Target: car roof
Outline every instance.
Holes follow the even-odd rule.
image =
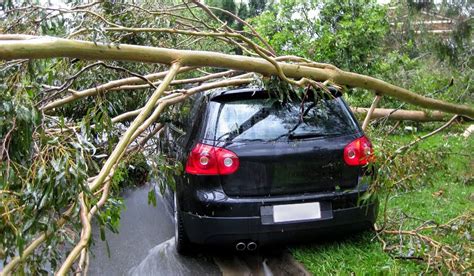
[[[209,94],[209,99],[212,100],[217,100],[217,99],[222,97],[223,98],[228,96],[232,96],[232,98],[233,98],[239,94],[258,93],[262,93],[267,91],[264,88],[260,87],[243,87],[245,88],[229,89],[225,89],[214,91]],[[329,91],[336,97],[342,96],[342,94],[337,88],[330,86],[328,86]]]
[[[210,93],[209,97],[211,100],[214,99],[225,96],[232,95],[242,94],[253,93],[258,93],[266,91],[262,88],[256,87],[244,87],[246,88],[242,88],[227,90],[228,89],[215,91],[211,93]]]

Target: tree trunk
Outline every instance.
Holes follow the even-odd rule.
[[[375,119],[379,118],[386,117],[391,120],[408,120],[421,122],[440,121],[445,121],[449,120],[452,116],[446,113],[437,111],[429,112],[409,110],[402,110],[379,108],[375,108],[371,116],[371,119]],[[368,112],[370,108],[352,107],[351,106],[351,110],[355,113],[361,114],[365,116]]]

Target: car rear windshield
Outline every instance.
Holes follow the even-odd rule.
[[[245,99],[228,101],[222,100],[210,102],[210,108],[204,136],[205,139],[223,141],[249,141],[253,140],[268,141],[299,139],[308,139],[316,137],[339,136],[354,133],[356,129],[354,123],[340,98],[334,99],[321,99],[316,102],[298,102],[280,103],[277,99],[267,98],[259,99]]]

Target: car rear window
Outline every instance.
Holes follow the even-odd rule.
[[[356,129],[347,109],[343,105],[341,99],[321,99],[316,102],[298,102],[280,103],[277,99],[267,98],[253,99],[228,100],[210,101],[210,108],[204,136],[205,139],[223,141],[247,141],[251,140],[272,141],[294,139],[305,139],[319,137],[344,135],[354,133]]]

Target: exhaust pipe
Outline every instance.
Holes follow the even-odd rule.
[[[236,244],[235,249],[238,251],[243,251],[247,248],[246,247],[245,243],[241,242],[240,242]]]
[[[247,245],[247,250],[251,251],[255,251],[257,248],[257,244],[254,242],[249,242]]]

